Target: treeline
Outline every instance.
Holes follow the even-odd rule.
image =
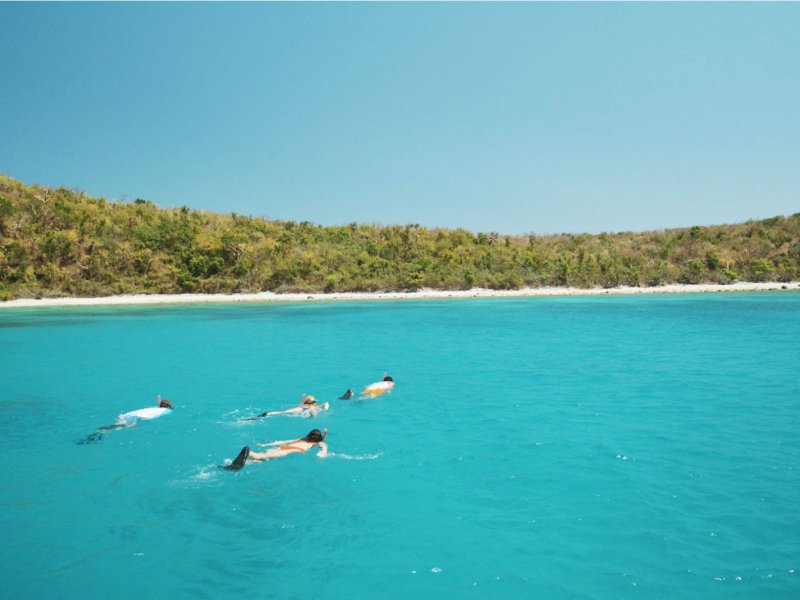
[[[508,236],[462,230],[428,229],[418,225],[384,226],[357,224],[326,226],[196,211],[186,207],[165,209],[141,199],[126,203],[90,197],[79,191],[26,185],[0,174],[0,299],[64,296],[100,296],[116,294],[201,292],[218,293],[266,291],[285,292],[314,292],[484,288],[501,289],[553,286],[597,287],[654,286],[670,283],[728,283],[736,281],[796,281],[800,262],[800,214],[738,224],[637,233]]]

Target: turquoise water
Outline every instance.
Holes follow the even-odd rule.
[[[3,597],[71,598],[90,597],[310,598],[709,597],[786,598],[800,594],[800,293],[738,295],[499,299],[300,304],[0,310],[0,406]],[[313,427],[328,427],[331,457],[293,456],[231,473],[216,468],[246,444],[302,436]],[[173,400],[175,413],[131,429],[110,432],[97,444],[74,443],[123,412],[151,405],[159,393]],[[245,416],[293,406],[304,391],[332,403],[333,409],[313,420],[283,417],[247,422]],[[335,400],[346,390],[378,380],[386,369],[398,383],[393,394],[365,402]]]

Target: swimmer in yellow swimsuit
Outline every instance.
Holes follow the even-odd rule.
[[[245,446],[231,464],[222,468],[229,470],[240,470],[248,460],[256,462],[281,458],[296,453],[304,453],[317,445],[320,449],[317,456],[323,459],[328,453],[328,447],[324,440],[327,434],[327,429],[322,432],[315,428],[305,437],[292,440],[276,441],[264,444],[257,444],[261,446],[278,446],[263,452],[252,452],[249,447]]]

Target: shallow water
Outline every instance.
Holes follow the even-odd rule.
[[[121,598],[162,597],[389,598],[628,597],[798,597],[800,587],[800,293],[789,292],[734,295],[501,299],[295,304],[0,310],[0,407],[3,597],[68,598],[105,595]],[[216,469],[246,444],[301,436],[313,427],[328,427],[332,457],[322,460],[312,454],[249,466],[237,474]],[[175,413],[130,429],[110,432],[94,445],[74,443],[120,413],[152,404],[158,392],[174,401]],[[245,417],[294,405],[304,391],[333,406],[314,420],[283,417],[244,422]],[[393,394],[364,402],[335,400],[346,390],[378,380],[386,369],[398,382]]]

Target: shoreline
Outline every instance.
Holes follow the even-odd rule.
[[[477,288],[469,290],[441,290],[423,289],[413,292],[356,292],[324,293],[296,293],[278,294],[271,292],[231,294],[145,294],[111,296],[92,298],[69,298],[22,299],[0,302],[0,309],[10,308],[122,305],[261,302],[259,303],[332,301],[364,301],[422,299],[452,299],[510,297],[543,297],[621,295],[710,293],[800,290],[800,283],[752,282],[740,282],[725,285],[719,284],[672,284],[654,287],[583,288],[554,287],[546,288],[525,288],[517,290],[494,290]]]

